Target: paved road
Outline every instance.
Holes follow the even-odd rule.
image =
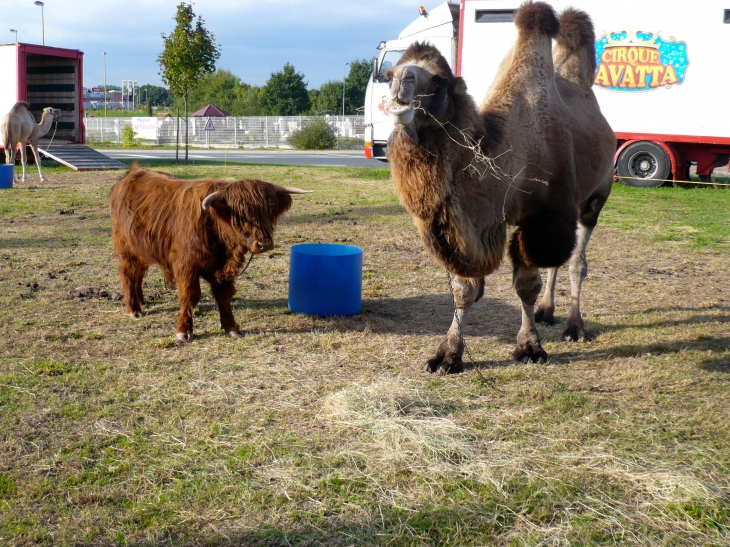
[[[225,160],[239,162],[283,164],[325,166],[372,167],[386,168],[390,167],[390,163],[366,159],[362,151],[332,151],[310,152],[287,151],[235,150],[209,149],[204,150],[196,149],[189,149],[188,160],[210,160],[221,161]],[[99,149],[100,152],[114,159],[175,159],[175,150],[164,149],[156,150],[144,149],[140,150],[124,149]],[[184,149],[180,154],[180,159],[184,158]]]

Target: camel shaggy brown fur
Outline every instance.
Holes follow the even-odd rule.
[[[536,321],[554,322],[554,290],[557,268],[568,261],[572,304],[563,335],[564,340],[587,340],[580,309],[581,284],[587,274],[586,247],[612,186],[615,136],[602,115],[591,88],[595,67],[593,26],[587,14],[570,8],[557,17],[551,7],[541,2],[526,2],[514,14],[519,38],[503,60],[496,77],[479,109],[468,94],[463,79],[454,76],[445,59],[429,44],[413,44],[389,72],[392,114],[397,125],[388,144],[395,191],[414,220],[426,249],[454,276],[451,281],[456,308],[451,327],[434,356],[426,362],[426,371],[442,374],[461,371],[463,348],[462,329],[469,307],[482,297],[485,277],[499,266],[506,250],[513,262],[513,286],[521,301],[522,321],[513,358],[519,361],[544,362],[548,357],[542,347]],[[535,314],[535,306],[542,284],[539,268],[549,268],[547,288]]]

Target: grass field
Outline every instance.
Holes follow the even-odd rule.
[[[277,229],[275,251],[254,261],[239,281],[234,313],[248,335],[237,341],[220,332],[217,310],[206,288],[195,318],[196,340],[182,347],[175,342],[176,296],[154,268],[145,280],[146,314],[135,322],[124,313],[110,240],[109,189],[120,173],[76,173],[50,167],[48,183],[29,182],[0,192],[0,545],[5,546],[407,546],[546,545],[727,546],[730,535],[730,190],[707,188],[630,189],[617,183],[588,250],[589,272],[583,291],[584,318],[595,340],[582,345],[560,341],[561,324],[539,328],[551,360],[545,365],[514,364],[509,359],[521,318],[508,263],[487,279],[485,298],[476,305],[465,329],[468,346],[487,383],[471,365],[463,374],[437,378],[420,370],[449,327],[453,310],[444,273],[423,251],[410,219],[396,200],[387,170],[272,166],[163,166],[178,176],[255,177],[316,191],[299,197]],[[362,313],[348,318],[316,318],[287,311],[288,250],[294,243],[322,241],[355,244],[364,250]],[[564,320],[569,304],[567,273],[560,271],[556,316]]]

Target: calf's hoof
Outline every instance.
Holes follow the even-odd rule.
[[[527,343],[525,344],[518,344],[514,350],[512,356],[515,361],[525,364],[531,362],[541,364],[548,362],[548,355],[539,343]]]
[[[141,312],[138,312],[137,311],[129,313],[129,316],[133,319],[137,319],[141,317]]]
[[[178,342],[185,343],[190,342],[193,338],[193,334],[191,333],[184,333],[180,332],[176,334]]]
[[[568,325],[561,335],[563,341],[574,342],[587,342],[592,340],[592,338],[586,331],[583,326],[577,325]]]
[[[456,357],[440,357],[436,356],[436,357],[429,359],[424,366],[424,371],[442,376],[449,374],[454,374],[463,372],[463,363],[461,359]]]
[[[243,331],[239,330],[234,330],[236,331],[229,331],[228,334],[233,338],[240,339],[245,337],[245,333]]]
[[[548,325],[553,325],[556,321],[554,315],[554,310],[549,308],[538,308],[535,313],[535,319],[536,323],[542,323]]]

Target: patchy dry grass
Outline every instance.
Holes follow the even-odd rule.
[[[234,311],[248,335],[240,341],[222,335],[213,299],[206,293],[195,315],[197,338],[185,347],[174,343],[176,297],[154,268],[146,278],[147,314],[130,321],[118,300],[116,265],[109,241],[108,192],[118,173],[49,173],[49,184],[33,182],[0,194],[0,545],[138,546],[561,545],[727,545],[730,540],[730,391],[729,290],[730,194],[726,190],[632,189],[617,185],[589,250],[590,271],[584,290],[585,319],[596,340],[581,345],[560,342],[561,325],[540,328],[552,360],[546,365],[516,365],[508,360],[520,318],[507,264],[487,280],[486,298],[477,305],[466,329],[467,343],[493,390],[473,370],[441,379],[421,373],[421,365],[448,328],[452,312],[444,273],[424,254],[409,217],[397,203],[385,170],[215,165],[165,169],[182,176],[253,176],[317,191],[300,197],[277,231],[277,250],[255,260],[241,279]],[[289,313],[286,306],[289,247],[297,242],[344,242],[364,248],[363,313],[349,318],[317,318]],[[559,277],[558,313],[564,317],[569,303],[566,274]]]

